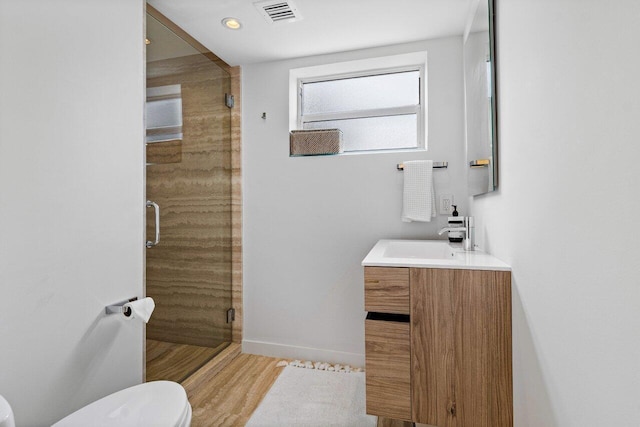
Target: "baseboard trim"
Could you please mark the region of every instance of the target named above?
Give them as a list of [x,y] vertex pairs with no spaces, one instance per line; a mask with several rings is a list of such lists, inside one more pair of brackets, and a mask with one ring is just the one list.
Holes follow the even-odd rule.
[[364,354],[353,353],[290,345],[250,340],[242,340],[242,352],[252,354],[290,359],[317,361],[332,363],[348,364],[354,367],[364,367],[365,362],[365,358]]

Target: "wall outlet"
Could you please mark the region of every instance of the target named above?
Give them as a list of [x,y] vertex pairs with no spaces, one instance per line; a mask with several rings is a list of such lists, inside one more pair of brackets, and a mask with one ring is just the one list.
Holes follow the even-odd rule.
[[442,215],[450,215],[453,211],[452,204],[454,204],[453,195],[451,194],[443,194],[439,195],[439,214]]

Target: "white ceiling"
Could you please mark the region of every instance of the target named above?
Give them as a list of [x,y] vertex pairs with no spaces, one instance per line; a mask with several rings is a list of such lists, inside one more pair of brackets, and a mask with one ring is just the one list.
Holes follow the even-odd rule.
[[[359,49],[463,34],[469,9],[476,0],[292,0],[304,19],[298,21],[275,24],[268,23],[253,4],[255,0],[149,0],[148,2],[230,65],[238,65]],[[242,22],[243,28],[237,31],[228,30],[221,25],[221,20],[226,17],[236,17]]]

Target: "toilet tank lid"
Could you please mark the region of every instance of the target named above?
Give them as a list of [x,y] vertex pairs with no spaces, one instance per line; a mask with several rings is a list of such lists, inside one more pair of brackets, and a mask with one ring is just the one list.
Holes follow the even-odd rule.
[[95,426],[126,426],[130,425],[151,426],[163,426],[172,427],[181,424],[185,412],[189,404],[185,390],[180,384],[169,381],[155,381],[137,385],[114,393],[92,403],[71,414],[52,426],[57,427],[84,426],[88,425]]

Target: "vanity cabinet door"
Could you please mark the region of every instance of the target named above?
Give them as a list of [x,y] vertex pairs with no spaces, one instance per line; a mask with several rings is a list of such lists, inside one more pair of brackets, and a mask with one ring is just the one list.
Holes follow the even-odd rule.
[[392,419],[411,420],[410,351],[410,329],[408,321],[373,320],[370,315],[365,322],[366,394],[366,413]]
[[513,427],[511,313],[511,273],[502,271],[457,270],[456,274],[459,287],[462,310],[461,329],[456,331],[457,340],[460,349],[457,353],[457,365],[460,376],[456,385],[459,410],[458,419],[458,426],[497,427]]
[[415,422],[430,424],[440,427],[450,426],[465,427],[511,427],[513,423],[512,389],[511,306],[510,272],[474,270],[436,269],[412,269],[410,273],[411,293],[411,315],[412,415]]
[[456,319],[460,313],[460,301],[455,299],[461,294],[456,291],[455,270],[439,269],[415,269],[411,268],[411,339],[412,355],[411,359],[412,371],[412,417],[415,422],[434,425],[440,427],[455,426],[455,408],[456,404],[455,381],[455,357]]

